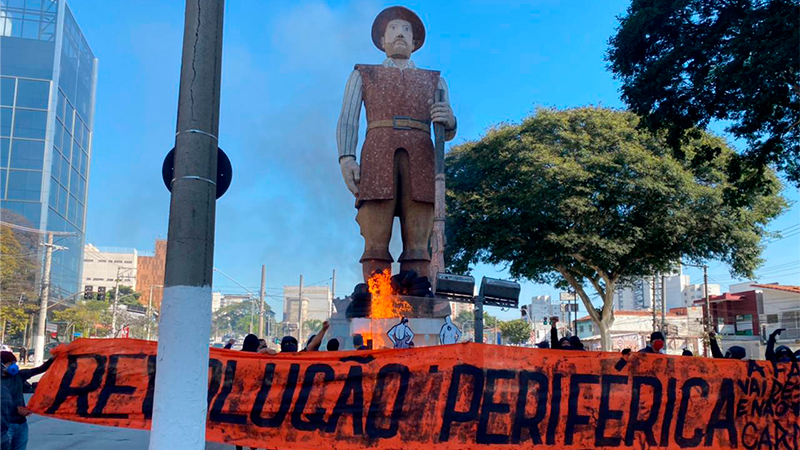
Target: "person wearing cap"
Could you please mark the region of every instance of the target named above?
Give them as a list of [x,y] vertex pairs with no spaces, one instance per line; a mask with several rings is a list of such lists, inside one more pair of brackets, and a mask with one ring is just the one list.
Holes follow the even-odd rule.
[[28,427],[26,417],[32,413],[26,406],[23,394],[23,388],[25,381],[32,377],[45,372],[53,362],[52,358],[40,366],[32,369],[19,369],[16,357],[13,352],[3,350],[0,354],[0,361],[2,361],[2,375],[0,379],[0,443],[2,443],[2,450],[26,450],[28,440]]
[[665,338],[662,332],[653,332],[650,337],[650,345],[647,346],[639,351],[641,353],[662,353],[665,346]]
[[[406,7],[394,6],[383,10],[375,19],[372,28],[372,39],[375,46],[386,54],[386,59],[379,65],[358,64],[348,78],[337,128],[337,142],[340,167],[346,186],[356,198],[357,222],[365,241],[365,249],[360,259],[365,282],[374,272],[390,269],[393,261],[389,248],[394,216],[400,217],[403,251],[399,258],[401,271],[412,270],[421,276],[428,276],[431,258],[428,246],[434,219],[435,154],[431,136],[431,124],[443,124],[446,140],[454,139],[457,124],[450,105],[448,86],[438,71],[417,68],[410,58],[425,42],[425,29],[419,17]],[[361,151],[360,165],[356,158],[359,122],[362,104],[366,110],[367,132]],[[436,90],[441,90],[443,101],[435,101]]]

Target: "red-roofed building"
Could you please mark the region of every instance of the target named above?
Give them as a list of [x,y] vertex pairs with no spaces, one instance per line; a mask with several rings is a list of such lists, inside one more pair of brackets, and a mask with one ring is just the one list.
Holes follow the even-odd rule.
[[[709,301],[711,309],[712,322],[716,333],[723,335],[757,336],[760,334],[759,309],[760,292],[752,290],[736,293],[725,293],[721,295],[710,296]],[[705,301],[701,299],[694,302],[696,306],[701,306],[705,312]]]

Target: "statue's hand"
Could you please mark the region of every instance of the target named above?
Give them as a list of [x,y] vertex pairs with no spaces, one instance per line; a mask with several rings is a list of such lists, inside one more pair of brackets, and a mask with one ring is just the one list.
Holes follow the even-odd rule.
[[443,124],[446,129],[453,129],[455,126],[455,118],[452,110],[449,104],[444,102],[439,102],[437,103],[432,103],[430,111],[431,111],[431,121],[434,123],[438,123]]
[[360,169],[359,165],[356,161],[354,156],[347,156],[340,159],[340,166],[343,178],[348,189],[352,192],[354,196],[357,196],[359,191],[358,186],[360,182]]

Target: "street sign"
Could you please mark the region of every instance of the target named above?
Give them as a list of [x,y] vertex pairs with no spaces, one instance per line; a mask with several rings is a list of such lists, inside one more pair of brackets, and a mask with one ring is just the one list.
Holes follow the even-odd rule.
[[567,292],[560,292],[559,297],[561,302],[571,302],[575,299],[574,294]]
[[46,331],[51,333],[56,332],[58,331],[58,327],[56,324],[50,323],[46,323]]
[[73,337],[78,338],[82,337],[82,333],[80,332],[75,332],[74,334],[73,332]]
[[[217,174],[215,182],[216,184],[216,198],[219,199],[228,189],[232,180],[232,166],[230,160],[222,149],[218,147],[217,158]],[[175,147],[167,155],[162,165],[162,179],[168,189],[171,193],[174,171],[174,159]]]

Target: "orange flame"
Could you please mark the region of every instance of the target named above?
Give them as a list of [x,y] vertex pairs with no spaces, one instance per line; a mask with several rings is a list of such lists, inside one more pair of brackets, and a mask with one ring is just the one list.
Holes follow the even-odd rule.
[[382,272],[376,273],[368,280],[369,291],[372,297],[371,304],[371,313],[370,318],[376,319],[400,318],[412,310],[411,305],[397,295],[392,286],[390,269],[386,269]]

